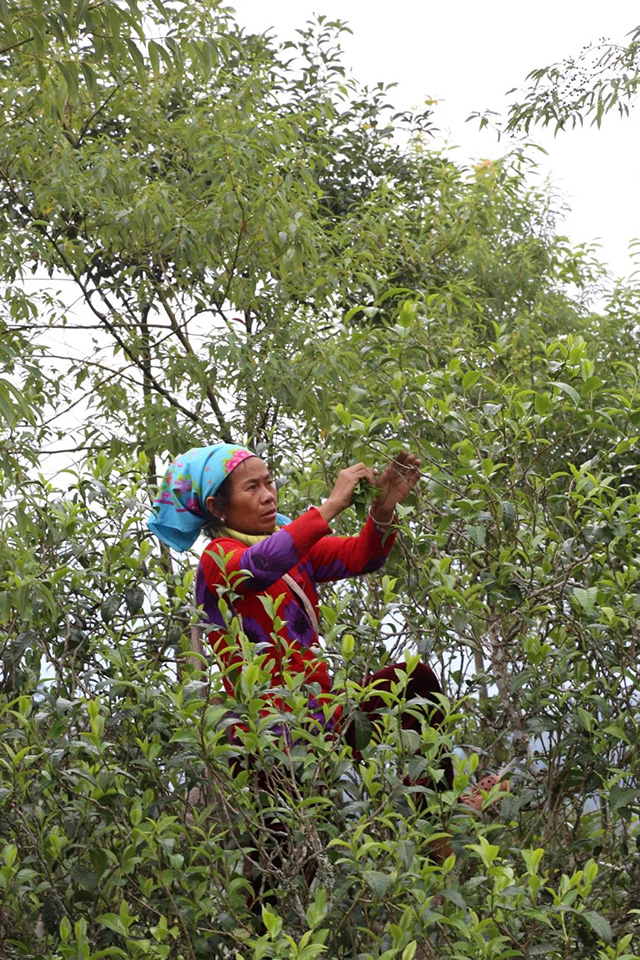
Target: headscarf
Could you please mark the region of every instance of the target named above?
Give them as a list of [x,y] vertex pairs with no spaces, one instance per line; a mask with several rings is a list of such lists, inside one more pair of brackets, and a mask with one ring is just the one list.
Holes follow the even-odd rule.
[[[219,443],[208,447],[194,448],[176,458],[167,470],[158,491],[148,522],[149,529],[164,543],[179,551],[185,551],[194,544],[205,525],[211,518],[206,506],[206,499],[215,494],[224,481],[241,462],[256,455],[246,448],[231,444]],[[286,519],[277,514],[276,522],[280,524]]]

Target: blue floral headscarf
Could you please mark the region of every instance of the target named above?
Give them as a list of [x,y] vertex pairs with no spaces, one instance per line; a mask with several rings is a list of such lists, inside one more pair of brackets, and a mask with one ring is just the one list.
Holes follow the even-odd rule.
[[[195,543],[203,527],[211,518],[206,507],[206,499],[215,494],[224,481],[241,462],[256,455],[246,448],[232,444],[220,443],[208,447],[191,449],[187,453],[177,457],[167,470],[156,496],[148,522],[149,529],[167,545],[179,551],[185,551]],[[278,515],[277,522],[281,522],[283,518]]]

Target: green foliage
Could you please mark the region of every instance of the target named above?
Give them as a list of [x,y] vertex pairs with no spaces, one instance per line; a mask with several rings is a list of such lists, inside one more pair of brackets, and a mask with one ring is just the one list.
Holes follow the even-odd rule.
[[[555,235],[552,202],[527,188],[518,157],[466,169],[428,148],[429,117],[393,116],[384,87],[366,91],[344,76],[336,43],[342,26],[321,20],[283,50],[266,38],[244,34],[220,5],[20,4],[0,4],[0,73],[6,121],[0,132],[1,411],[0,664],[0,936],[3,958],[314,958],[409,960],[520,957],[628,959],[638,955],[638,636],[640,525],[637,291],[619,286],[597,316],[587,306],[605,273],[589,254]],[[322,594],[324,637],[338,692],[325,710],[352,716],[363,760],[356,762],[340,736],[318,731],[299,675],[284,677],[286,711],[267,703],[265,662],[230,618],[229,631],[246,661],[232,697],[224,692],[218,663],[192,654],[194,554],[180,560],[159,549],[144,525],[151,490],[169,453],[228,436],[256,444],[283,482],[281,505],[291,516],[320,500],[340,467],[359,459],[379,466],[407,445],[422,461],[423,479],[399,514],[400,537],[384,573]],[[443,724],[401,733],[404,684],[389,696],[376,732],[361,709],[369,671],[402,657],[411,666],[428,659],[444,681]],[[507,765],[514,789],[475,819],[457,800],[474,778]],[[52,292],[65,280],[83,301],[75,322],[69,294]],[[454,760],[454,788],[441,790],[443,757]],[[51,276],[51,285],[31,287],[28,270]],[[354,533],[359,518],[345,515],[337,527]]]
[[[401,690],[391,699],[382,743],[366,748],[360,770],[355,772],[348,748],[312,730],[297,679],[289,676],[291,713],[267,709],[261,696],[269,677],[249,651],[247,669],[257,668],[225,707],[205,702],[220,690],[220,675],[211,669],[204,683],[172,678],[152,660],[133,659],[105,645],[101,653],[112,662],[108,678],[89,696],[81,693],[85,682],[96,689],[95,678],[78,670],[78,689],[67,698],[48,692],[7,701],[2,711],[3,843],[0,883],[3,890],[3,937],[9,955],[149,957],[218,956],[262,957],[369,956],[393,958],[420,956],[526,956],[529,946],[544,944],[547,955],[560,956],[566,948],[611,943],[615,937],[603,910],[609,896],[593,858],[565,872],[549,863],[542,848],[519,848],[512,826],[476,822],[457,807],[456,797],[468,782],[473,764],[457,759],[454,790],[441,793],[402,784],[415,763],[397,735],[395,701],[404,702]],[[437,734],[428,726],[419,738],[425,772],[438,776],[438,757],[449,748],[460,717],[451,715]],[[273,894],[256,913],[248,907],[247,861]],[[225,729],[229,707],[243,723],[240,743],[230,744]],[[448,838],[454,849],[441,865],[433,857],[440,838]],[[276,732],[286,722],[291,739]]]
[[[510,105],[505,128],[505,132],[523,131],[528,134],[533,126],[553,127],[554,134],[569,127],[583,126],[586,120],[599,128],[606,113],[615,111],[621,116],[628,116],[640,86],[640,28],[634,27],[627,35],[625,44],[602,40],[587,45],[576,55],[568,57],[561,62],[533,70],[527,77],[530,86],[521,91],[513,89],[508,94],[518,93]],[[485,126],[493,119],[491,110],[481,114],[473,114],[479,117],[481,126]]]

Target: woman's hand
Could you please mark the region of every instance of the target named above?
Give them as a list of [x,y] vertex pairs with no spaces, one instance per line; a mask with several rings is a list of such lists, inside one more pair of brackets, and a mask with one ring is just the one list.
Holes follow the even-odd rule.
[[420,460],[413,454],[403,451],[396,456],[394,460],[390,462],[374,484],[381,489],[380,495],[372,505],[371,514],[374,520],[384,525],[392,521],[397,503],[403,502],[415,486],[420,477]]
[[363,463],[358,463],[341,471],[329,497],[318,509],[320,513],[327,522],[334,518],[351,504],[354,491],[357,484],[363,478],[368,482],[372,484],[376,483],[375,471]]

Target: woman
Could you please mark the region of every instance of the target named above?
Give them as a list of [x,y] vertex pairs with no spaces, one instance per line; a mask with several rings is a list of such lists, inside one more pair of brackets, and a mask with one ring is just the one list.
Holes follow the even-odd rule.
[[[418,457],[404,451],[379,476],[362,462],[342,470],[327,500],[291,521],[277,513],[277,488],[265,463],[249,450],[229,443],[194,449],[176,459],[164,475],[148,526],[162,541],[180,552],[190,548],[203,531],[212,537],[201,558],[196,577],[196,599],[210,627],[207,637],[225,667],[224,687],[231,693],[243,662],[239,651],[227,638],[219,601],[232,588],[235,595],[231,607],[248,639],[264,651],[274,687],[283,687],[283,672],[303,674],[315,693],[308,692],[311,711],[320,723],[326,723],[323,706],[331,689],[331,677],[318,645],[318,584],[369,573],[382,567],[395,541],[395,507],[404,501],[420,478]],[[355,487],[363,479],[380,490],[359,535],[351,537],[331,536],[330,522],[351,504]],[[436,725],[443,719],[435,704],[441,689],[435,674],[426,664],[418,663],[409,677],[404,694],[407,701],[417,698],[435,703],[426,710],[429,722]],[[385,704],[384,696],[406,672],[404,662],[389,666],[366,679],[374,691],[359,707],[371,720],[376,735],[376,717]],[[510,785],[492,774],[479,781],[468,794],[460,798],[467,808],[479,810],[486,804],[486,792],[493,791],[490,800]],[[340,709],[333,713],[357,759],[364,744],[356,739],[356,724],[340,723]],[[440,790],[452,786],[453,772],[450,758],[443,758]],[[420,731],[421,723],[415,712],[401,714],[401,727]],[[287,709],[280,692],[272,702],[281,709]],[[278,630],[269,608],[277,603]],[[441,859],[450,852],[446,843],[436,853]]]
[[[331,677],[318,647],[318,584],[369,573],[382,567],[395,541],[394,518],[396,505],[404,501],[418,481],[420,461],[412,454],[403,451],[379,476],[362,462],[342,470],[328,499],[291,522],[277,513],[277,488],[265,463],[248,449],[228,444],[218,444],[204,448],[197,448],[176,459],[167,472],[158,493],[148,527],[164,542],[178,550],[189,549],[203,530],[213,535],[201,558],[196,578],[196,600],[210,626],[209,642],[228,669],[224,682],[228,692],[233,692],[234,663],[241,669],[241,654],[228,643],[218,599],[232,587],[235,595],[231,610],[240,617],[244,634],[266,654],[273,686],[282,686],[283,671],[304,674],[308,682],[319,685],[319,703],[331,688]],[[376,486],[380,492],[359,535],[352,537],[331,536],[330,522],[351,504],[355,488],[362,479]],[[430,698],[441,689],[430,667],[419,663],[408,682],[407,699],[417,696]],[[386,668],[368,679],[380,690],[389,690],[405,666],[402,662]],[[267,598],[278,602],[277,613],[282,624],[276,632],[273,617],[264,606]],[[383,703],[376,694],[361,709],[373,715]],[[418,721],[407,714],[402,720],[405,727],[418,726]],[[318,701],[309,698],[320,720],[322,716]],[[450,764],[446,766],[447,780],[451,778]]]
[[[395,541],[395,507],[404,501],[418,481],[420,461],[412,454],[403,451],[378,476],[362,462],[342,470],[328,498],[292,521],[278,514],[276,485],[265,463],[249,450],[235,445],[218,444],[193,450],[175,460],[164,477],[149,522],[150,529],[167,545],[182,551],[191,547],[202,531],[212,537],[199,562],[196,581],[196,599],[209,625],[208,639],[225,668],[224,687],[232,694],[244,663],[236,644],[228,638],[220,602],[224,595],[227,608],[239,619],[245,636],[265,653],[273,687],[285,687],[285,673],[305,675],[311,712],[323,725],[332,680],[318,645],[318,583],[339,580],[372,572],[383,565]],[[380,490],[359,535],[350,537],[331,536],[330,523],[350,506],[356,486],[362,479]],[[406,672],[404,662],[378,672],[367,680],[375,691],[359,708],[371,718],[373,734],[378,734],[376,718],[385,701],[383,697]],[[441,688],[430,667],[419,662],[406,682],[405,699],[420,698],[433,703]],[[256,870],[264,844],[258,837],[245,861],[245,872],[253,891],[248,900],[257,913],[270,884]],[[277,820],[270,820],[264,866],[279,870],[288,830]],[[356,725],[341,717],[339,707],[328,724],[332,728],[334,719],[357,759],[364,744],[356,739]],[[470,807],[480,809],[483,803],[482,790],[491,790],[498,778],[484,778],[463,801]],[[440,789],[452,786],[453,772],[450,758],[443,758]],[[402,728],[421,730],[420,718],[406,711],[401,716]],[[441,838],[433,846],[433,857],[442,861],[452,851]],[[261,770],[253,781],[254,788],[267,794],[272,791]],[[196,808],[206,800],[202,787],[194,787],[188,799]],[[280,690],[270,699],[281,710],[287,710],[286,697]],[[438,724],[442,719],[436,705],[426,711],[429,723]],[[234,759],[232,769],[239,770],[244,764]]]

